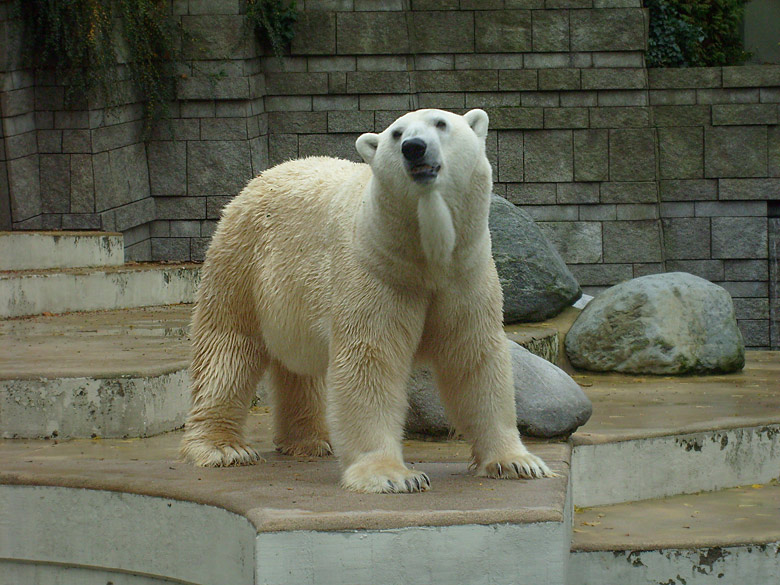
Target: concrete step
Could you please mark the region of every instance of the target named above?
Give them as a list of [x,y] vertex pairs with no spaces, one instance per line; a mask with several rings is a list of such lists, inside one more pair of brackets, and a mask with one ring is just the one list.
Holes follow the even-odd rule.
[[123,234],[103,232],[65,231],[63,232],[0,232],[0,271],[106,266],[122,265],[124,261]]
[[3,438],[28,437],[129,437],[146,436],[182,427],[188,407],[189,396],[187,331],[192,305],[173,306],[0,320],[0,336],[4,341],[0,346],[0,432]]
[[773,481],[769,484],[755,484],[721,491],[579,510],[575,514],[571,557],[569,567],[569,585],[644,585],[649,584],[700,585],[723,584],[768,585],[780,582],[780,485]]
[[727,375],[674,377],[621,375],[617,374],[575,374],[575,380],[583,386],[594,405],[592,418],[572,436],[574,504],[583,507],[649,499],[702,491],[711,491],[746,484],[767,482],[780,477],[780,352],[747,352],[746,367],[740,372]]
[[0,318],[19,317],[47,313],[58,314],[66,312],[108,310],[193,302],[200,275],[200,265],[192,263],[175,264],[167,263],[131,263],[120,266],[97,268],[78,268],[0,272]]
[[[432,491],[410,495],[370,495],[349,493],[338,487],[339,465],[333,458],[315,459],[286,457],[275,453],[271,439],[271,420],[265,408],[250,414],[248,437],[268,461],[251,467],[212,469],[197,468],[177,461],[178,432],[139,440],[5,441],[0,448],[0,500],[4,501],[3,529],[8,537],[0,541],[0,583],[21,583],[31,574],[60,577],[57,583],[122,582],[120,573],[143,574],[150,584],[154,579],[203,584],[295,583],[323,585],[351,583],[457,585],[487,582],[506,585],[522,582],[564,585],[571,535],[571,509],[567,492],[570,447],[564,443],[531,443],[529,448],[545,458],[561,477],[530,481],[487,480],[468,473],[469,446],[461,442],[406,441],[404,445],[406,460],[431,475]],[[122,546],[116,546],[116,534],[121,534]],[[73,569],[70,581],[62,576]]]

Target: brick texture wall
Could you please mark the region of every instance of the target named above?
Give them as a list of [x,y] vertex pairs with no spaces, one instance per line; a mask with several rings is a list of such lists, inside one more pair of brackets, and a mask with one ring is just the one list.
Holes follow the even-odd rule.
[[[289,57],[270,57],[248,32],[239,0],[180,0],[171,4],[189,34],[171,125],[160,126],[146,143],[139,138],[140,111],[130,96],[115,118],[98,109],[63,110],[57,81],[25,70],[11,58],[2,62],[3,169],[15,227],[94,227],[124,231],[130,258],[164,260],[202,260],[221,208],[250,178],[270,165],[306,155],[329,155],[358,160],[353,141],[364,131],[379,131],[409,109],[432,107],[461,111],[480,106],[491,115],[488,151],[494,169],[495,191],[527,210],[558,248],[587,293],[593,293],[630,277],[682,269],[723,285],[732,294],[748,347],[780,348],[777,272],[780,184],[780,66],[767,66],[650,71],[644,67],[647,21],[639,0],[299,0],[301,15]],[[9,39],[15,31],[0,3],[0,25]]]

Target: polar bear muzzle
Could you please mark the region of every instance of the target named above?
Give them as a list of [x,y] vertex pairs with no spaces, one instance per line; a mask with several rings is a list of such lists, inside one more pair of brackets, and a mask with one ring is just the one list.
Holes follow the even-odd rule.
[[420,183],[427,183],[436,179],[440,170],[441,166],[437,161],[431,161],[430,151],[426,142],[422,138],[414,137],[403,141],[401,148],[407,170],[414,181]]

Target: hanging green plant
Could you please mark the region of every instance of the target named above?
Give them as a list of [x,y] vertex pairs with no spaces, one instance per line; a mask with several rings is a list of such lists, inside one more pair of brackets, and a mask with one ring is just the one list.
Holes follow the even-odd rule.
[[165,0],[25,0],[17,3],[16,9],[25,22],[25,37],[29,55],[35,66],[54,69],[58,79],[65,83],[65,102],[74,107],[87,96],[102,98],[109,107],[122,103],[121,82],[129,76],[143,104],[147,130],[153,122],[167,116],[169,103],[174,97],[173,64],[179,57],[180,28],[171,15],[169,2]]
[[251,25],[260,39],[268,43],[276,57],[281,57],[284,51],[294,37],[294,25],[298,18],[298,13],[295,1],[277,0],[247,0],[246,15]]

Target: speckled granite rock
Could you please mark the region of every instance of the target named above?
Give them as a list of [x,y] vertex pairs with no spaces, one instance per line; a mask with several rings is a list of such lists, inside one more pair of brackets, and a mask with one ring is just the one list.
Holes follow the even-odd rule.
[[566,335],[565,346],[568,357],[575,367],[598,371],[612,371],[645,374],[723,373],[743,368],[745,357],[744,342],[736,321],[732,299],[726,290],[701,278],[685,273],[667,273],[640,277],[611,287],[597,296],[587,305]]

